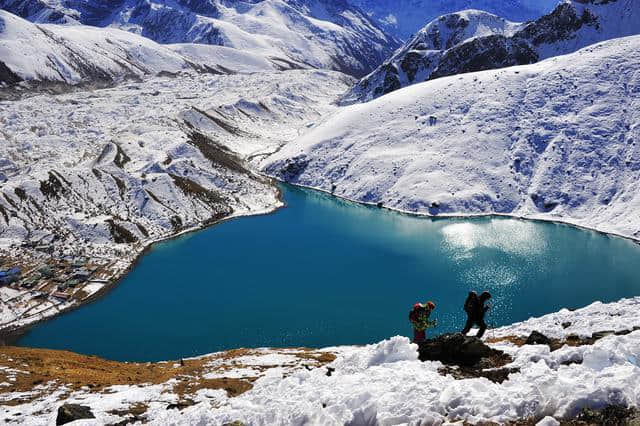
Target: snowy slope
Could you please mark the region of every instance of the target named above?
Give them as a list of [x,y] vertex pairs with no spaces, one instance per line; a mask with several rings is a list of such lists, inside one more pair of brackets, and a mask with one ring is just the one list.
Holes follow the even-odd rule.
[[446,215],[496,213],[564,221],[640,239],[640,36],[612,40],[585,48],[573,54],[549,59],[537,64],[442,78],[402,89],[367,103],[346,107],[263,163],[264,171],[287,181],[331,191],[342,197],[422,214]]
[[[57,96],[39,95],[0,103],[0,258],[13,259],[29,268],[47,259],[58,261],[66,258],[85,257],[113,264],[108,281],[115,281],[146,247],[153,242],[233,216],[262,213],[280,206],[279,191],[270,180],[253,173],[244,161],[272,152],[299,135],[298,129],[337,108],[331,104],[354,81],[343,74],[329,71],[292,70],[229,75],[195,74],[150,78],[102,90],[78,91]],[[11,300],[12,310],[0,303],[0,330],[40,320],[40,315],[33,315],[34,301],[27,290],[13,290],[2,287],[0,291],[0,301]],[[51,255],[37,251],[38,245],[51,245]],[[44,315],[55,315],[58,310],[49,310]],[[15,295],[22,291],[22,300]]]
[[36,22],[52,22],[78,21],[84,24],[115,27],[136,33],[162,43],[194,43],[222,45],[269,56],[283,57],[293,61],[306,63],[318,68],[331,68],[361,77],[373,70],[398,46],[399,42],[385,33],[370,20],[367,15],[342,0],[262,0],[249,2],[236,0],[186,1],[150,0],[106,1],[102,0],[80,1],[0,0],[0,7]]
[[428,24],[379,68],[361,80],[345,97],[344,103],[370,100],[401,87],[449,75],[532,63],[554,56],[569,53],[591,44],[614,38],[640,34],[640,3],[634,0],[615,0],[608,2],[589,0],[564,0],[553,12],[527,24],[517,26],[486,13],[466,11],[443,16]]
[[23,80],[77,84],[83,82],[109,82],[128,77],[135,77],[162,72],[176,73],[190,70],[219,73],[240,71],[247,72],[274,70],[284,65],[260,55],[218,46],[201,46],[161,45],[149,39],[117,29],[92,27],[83,25],[65,26],[46,24],[37,25],[4,11],[0,11],[0,83],[13,84]]
[[521,22],[535,19],[552,10],[560,0],[350,0],[350,2],[358,6],[366,12],[386,30],[401,39],[406,40],[410,39],[424,24],[440,16],[467,9],[479,9],[497,15],[509,20]]
[[[3,418],[26,419],[33,425],[54,424],[57,408],[63,403],[78,403],[91,408],[97,420],[79,424],[112,424],[132,418],[132,407],[138,407],[138,420],[155,425],[206,425],[241,424],[257,426],[266,425],[399,425],[484,424],[502,424],[520,420],[529,425],[545,419],[544,425],[560,425],[556,420],[573,419],[585,408],[600,410],[610,405],[636,407],[640,405],[640,299],[636,297],[609,304],[596,303],[575,311],[566,310],[487,332],[487,340],[508,336],[526,338],[533,329],[549,336],[565,338],[572,334],[587,337],[607,330],[609,334],[593,343],[581,346],[565,346],[552,352],[547,345],[515,345],[507,341],[499,341],[490,345],[509,354],[514,361],[504,367],[516,369],[503,383],[496,383],[484,378],[455,379],[452,375],[440,372],[441,362],[422,362],[418,360],[417,346],[404,337],[397,336],[373,345],[329,348],[307,353],[306,359],[295,356],[301,350],[263,349],[213,354],[185,361],[186,365],[207,362],[198,376],[184,374],[165,383],[135,386],[123,385],[111,386],[104,392],[96,392],[87,387],[77,390],[52,382],[42,383],[32,391],[0,393],[0,401],[14,403],[0,405]],[[179,396],[179,384],[185,380],[195,384],[208,379],[227,377],[229,381],[241,379],[252,380],[252,389],[238,396],[230,396],[223,390],[205,388]],[[28,375],[29,365],[18,366],[6,356],[0,359],[0,370],[9,377],[6,385]],[[319,367],[313,357],[323,353],[334,354],[338,357],[328,365]],[[178,400],[196,402],[176,409]],[[181,363],[166,364],[181,372]]]

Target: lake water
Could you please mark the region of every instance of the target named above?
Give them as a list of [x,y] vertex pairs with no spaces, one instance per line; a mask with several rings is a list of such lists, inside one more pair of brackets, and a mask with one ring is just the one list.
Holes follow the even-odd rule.
[[318,192],[283,185],[287,207],[269,215],[235,219],[209,229],[155,245],[118,287],[96,302],[37,326],[18,341],[19,345],[64,349],[118,360],[137,361],[174,359],[238,347],[285,346],[325,346],[372,343],[397,334],[411,335],[407,315],[414,302],[432,300],[438,305],[432,316],[440,322],[436,333],[462,329],[466,315],[461,308],[469,290],[488,290],[494,295],[487,323],[497,326],[556,311],[563,307],[578,308],[597,300],[606,302],[640,294],[640,247],[630,241],[556,224],[500,218],[460,219],[438,219],[418,218],[346,202]]

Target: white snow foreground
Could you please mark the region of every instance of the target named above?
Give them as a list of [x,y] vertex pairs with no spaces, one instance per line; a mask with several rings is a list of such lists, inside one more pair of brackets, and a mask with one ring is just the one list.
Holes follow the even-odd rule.
[[[246,377],[252,368],[265,367],[250,391],[231,399],[222,391],[200,390],[193,397],[197,404],[182,410],[166,409],[167,404],[175,400],[170,383],[142,387],[115,386],[102,393],[92,393],[86,388],[61,398],[64,389],[47,392],[31,403],[1,407],[2,418],[29,418],[32,425],[54,422],[56,408],[64,402],[91,406],[97,420],[79,422],[75,424],[101,424],[120,420],[113,412],[137,403],[148,403],[149,407],[144,416],[151,424],[164,425],[222,424],[237,421],[247,425],[352,425],[374,424],[383,425],[414,424],[436,425],[463,420],[473,423],[488,421],[502,423],[518,419],[571,418],[584,408],[601,409],[609,405],[638,407],[640,403],[640,329],[624,335],[609,335],[588,346],[565,346],[553,352],[546,345],[525,345],[519,347],[506,341],[490,345],[511,355],[514,361],[505,367],[520,368],[500,385],[483,378],[458,380],[438,372],[440,362],[419,362],[416,347],[405,337],[397,336],[376,344],[360,347],[341,347],[321,349],[337,355],[337,359],[324,367],[308,369],[294,363],[295,357],[283,350],[262,349],[256,355],[235,359],[243,368],[225,370],[225,377]],[[622,331],[640,327],[640,297],[608,304],[596,303],[573,312],[566,310],[490,331],[486,340],[503,336],[527,337],[532,329],[554,337],[564,337],[577,333],[586,336],[603,330]],[[1,398],[8,401],[20,395],[4,394]],[[327,366],[334,370],[329,376]]]
[[345,107],[268,159],[262,166],[266,172],[287,181],[332,192],[337,196],[419,214],[448,215],[500,214],[565,222],[640,239],[640,97],[640,35],[596,44],[569,55],[549,59],[536,64],[442,78],[402,89],[365,104]]
[[105,82],[163,72],[174,73],[194,70],[204,72],[221,73],[271,71],[282,68],[288,68],[286,62],[275,62],[260,54],[240,51],[226,47],[205,45],[161,45],[147,38],[114,28],[98,28],[81,25],[66,26],[51,24],[34,24],[0,9],[0,62],[3,68],[8,68],[8,73],[0,73],[0,83],[13,84],[23,81],[58,82],[71,85],[96,81]]

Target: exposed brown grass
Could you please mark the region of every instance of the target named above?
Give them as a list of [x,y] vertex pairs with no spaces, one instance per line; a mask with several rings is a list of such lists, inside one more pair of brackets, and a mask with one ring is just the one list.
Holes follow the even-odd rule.
[[[47,389],[36,389],[40,385],[64,385],[72,392],[88,387],[91,392],[109,392],[108,387],[115,385],[163,384],[174,378],[177,382],[166,390],[177,394],[180,401],[189,401],[188,396],[202,389],[224,389],[230,397],[235,397],[251,389],[257,377],[204,379],[203,375],[214,371],[221,374],[233,368],[244,366],[234,360],[243,356],[256,354],[256,350],[246,349],[238,349],[193,359],[170,362],[144,363],[125,363],[64,351],[6,346],[0,348],[0,365],[11,370],[0,369],[0,382],[8,382],[9,386],[0,387],[0,395],[15,392],[33,392],[25,399],[1,403],[17,405],[36,399]],[[308,367],[317,368],[335,360],[335,355],[306,349],[297,349],[286,353],[297,357]],[[270,367],[250,367],[257,371],[264,371]],[[212,361],[220,366],[211,367]]]

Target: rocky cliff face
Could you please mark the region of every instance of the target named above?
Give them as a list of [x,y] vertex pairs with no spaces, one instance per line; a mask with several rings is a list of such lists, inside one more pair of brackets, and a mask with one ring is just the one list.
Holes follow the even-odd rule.
[[546,58],[572,52],[596,42],[640,33],[640,4],[631,0],[581,0],[562,2],[552,12],[532,22],[521,25],[514,24],[489,14],[476,11],[466,11],[443,16],[430,23],[393,56],[375,71],[360,81],[345,97],[345,103],[367,101],[409,85],[451,75],[533,63]]

